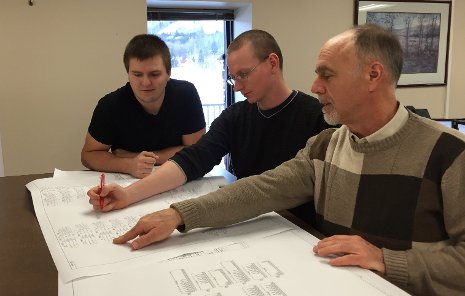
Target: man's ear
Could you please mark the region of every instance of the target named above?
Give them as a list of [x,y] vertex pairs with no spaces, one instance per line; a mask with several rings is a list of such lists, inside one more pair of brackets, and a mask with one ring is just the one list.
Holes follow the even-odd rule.
[[271,53],[269,56],[269,61],[273,69],[273,70],[278,69],[280,69],[280,62],[279,58],[276,53]]
[[369,67],[368,72],[368,76],[370,85],[369,90],[371,91],[375,90],[381,81],[383,76],[384,76],[384,67],[380,62],[376,61],[373,61]]

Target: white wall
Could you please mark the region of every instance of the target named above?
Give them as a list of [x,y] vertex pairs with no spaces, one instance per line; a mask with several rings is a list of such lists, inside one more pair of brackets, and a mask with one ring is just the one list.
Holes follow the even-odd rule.
[[0,125],[2,129],[2,139],[5,171],[6,175],[52,172],[55,167],[63,169],[82,169],[80,162],[80,153],[92,111],[100,97],[120,86],[128,80],[122,60],[125,45],[135,34],[146,33],[146,0],[83,0],[79,1],[59,0],[36,0],[31,8],[26,1],[10,0],[1,0],[0,5],[0,63],[2,67],[0,74]]
[[[314,65],[320,48],[327,39],[353,26],[353,15],[354,1],[322,0],[295,0],[291,1],[271,0],[253,0],[253,28],[261,28],[270,32],[275,36],[282,48],[284,57],[284,72],[286,80],[294,88],[309,92],[310,85],[315,76],[314,71]],[[465,75],[465,36],[462,31],[465,26],[465,0],[453,0],[453,5],[451,35],[451,51],[449,57],[449,66],[450,74],[447,86],[431,87],[398,88],[397,93],[398,100],[405,105],[412,105],[418,108],[427,108],[433,117],[465,117],[465,84],[462,79]]]

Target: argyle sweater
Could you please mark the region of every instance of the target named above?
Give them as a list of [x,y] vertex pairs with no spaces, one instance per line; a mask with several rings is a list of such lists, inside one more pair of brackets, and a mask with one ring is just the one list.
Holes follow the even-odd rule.
[[409,112],[409,120],[397,133],[385,139],[372,143],[357,143],[350,138],[350,132],[346,126],[336,129],[325,130],[318,135],[309,139],[306,146],[294,158],[263,174],[242,179],[217,191],[198,198],[172,204],[181,214],[185,223],[179,230],[186,231],[199,227],[218,227],[242,221],[267,212],[289,208],[310,200],[314,202],[318,218],[317,230],[328,236],[335,234],[357,234],[383,249],[387,279],[416,295],[459,295],[465,291],[465,135]]

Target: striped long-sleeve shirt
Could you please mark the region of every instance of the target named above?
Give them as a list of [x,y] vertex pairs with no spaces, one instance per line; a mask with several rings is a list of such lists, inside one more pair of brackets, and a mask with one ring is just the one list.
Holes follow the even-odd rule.
[[312,200],[317,214],[317,229],[325,235],[342,234],[358,234],[383,250],[387,278],[396,284],[417,295],[459,295],[465,292],[465,135],[427,119],[422,118],[410,113],[407,122],[394,135],[372,143],[359,143],[353,140],[347,127],[326,130],[309,140],[305,148],[300,151],[295,158],[261,175],[245,178],[205,196],[171,205],[181,213],[185,223],[184,231],[199,227],[221,226],[245,220],[266,212],[284,209]]

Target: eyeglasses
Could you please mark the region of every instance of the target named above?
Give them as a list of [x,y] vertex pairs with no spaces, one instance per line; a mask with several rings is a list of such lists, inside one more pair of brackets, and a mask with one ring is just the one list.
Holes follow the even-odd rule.
[[239,82],[247,80],[250,74],[261,64],[269,57],[267,55],[265,58],[256,65],[250,70],[245,72],[241,72],[236,75],[228,75],[228,79],[226,80],[229,85],[234,86],[236,81],[240,81]]

